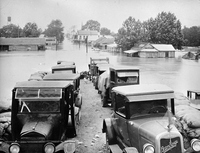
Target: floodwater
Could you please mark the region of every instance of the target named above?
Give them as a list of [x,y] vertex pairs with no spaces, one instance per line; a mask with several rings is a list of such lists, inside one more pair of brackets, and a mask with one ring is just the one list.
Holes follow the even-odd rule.
[[140,84],[149,83],[154,83],[165,84],[172,88],[175,92],[179,92],[185,95],[188,89],[200,89],[200,61],[190,60],[186,60],[181,58],[182,53],[176,51],[176,58],[144,58],[128,57],[124,55],[113,53],[108,52],[94,51],[89,47],[87,52],[85,45],[76,45],[65,39],[62,46],[59,47],[57,51],[56,50],[36,51],[22,51],[4,52],[0,52],[0,103],[4,102],[9,105],[11,100],[11,96],[12,90],[16,83],[16,82],[25,81],[29,78],[32,73],[39,71],[51,71],[52,66],[56,65],[57,61],[60,60],[74,61],[76,64],[78,72],[84,71],[88,71],[88,65],[90,61],[90,57],[97,58],[102,58],[109,57],[110,63],[114,65],[134,66],[140,68]]

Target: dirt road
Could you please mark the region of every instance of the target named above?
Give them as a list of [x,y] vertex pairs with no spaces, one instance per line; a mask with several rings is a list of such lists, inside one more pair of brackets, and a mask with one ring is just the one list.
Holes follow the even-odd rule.
[[76,128],[78,128],[77,132],[77,136],[75,139],[77,143],[77,146],[76,153],[104,153],[105,147],[105,137],[103,133],[102,134],[102,129],[103,119],[107,117],[110,117],[112,112],[111,108],[103,108],[101,105],[101,101],[100,96],[97,91],[94,87],[91,81],[89,81],[81,80],[81,85],[80,85],[82,97],[83,97],[83,103],[81,113],[81,118],[80,125]]

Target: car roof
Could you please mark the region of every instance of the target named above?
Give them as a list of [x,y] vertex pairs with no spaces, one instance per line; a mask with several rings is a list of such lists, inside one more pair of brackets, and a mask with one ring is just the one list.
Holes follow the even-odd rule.
[[43,80],[72,80],[76,79],[80,77],[80,74],[70,73],[50,73],[52,74],[48,74],[44,76]]
[[139,85],[130,85],[114,87],[112,90],[115,92],[120,94],[126,96],[129,101],[129,102],[140,101],[150,100],[163,99],[174,98],[174,91],[169,87],[165,85],[161,84],[141,84]]
[[75,62],[71,61],[64,61],[61,60],[57,61],[57,64],[68,65],[75,65]]
[[139,70],[139,68],[134,66],[114,66],[110,67],[110,70]]
[[17,82],[15,86],[15,88],[65,88],[71,85],[72,85],[72,81],[25,81],[21,82]]
[[59,64],[51,67],[53,68],[51,69],[59,69],[72,68],[76,68],[76,66],[74,65],[67,65]]

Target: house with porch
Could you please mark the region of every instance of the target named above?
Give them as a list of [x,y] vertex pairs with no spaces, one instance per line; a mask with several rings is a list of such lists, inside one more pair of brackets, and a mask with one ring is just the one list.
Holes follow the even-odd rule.
[[94,30],[78,30],[76,34],[74,35],[73,40],[75,42],[85,42],[86,38],[87,38],[88,43],[91,43],[99,38],[100,36],[99,32]]

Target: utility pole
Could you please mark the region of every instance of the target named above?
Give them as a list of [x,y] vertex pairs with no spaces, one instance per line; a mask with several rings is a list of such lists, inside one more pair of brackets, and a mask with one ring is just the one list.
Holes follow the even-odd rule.
[[87,35],[85,39],[86,47],[86,53],[88,53],[88,37]]

